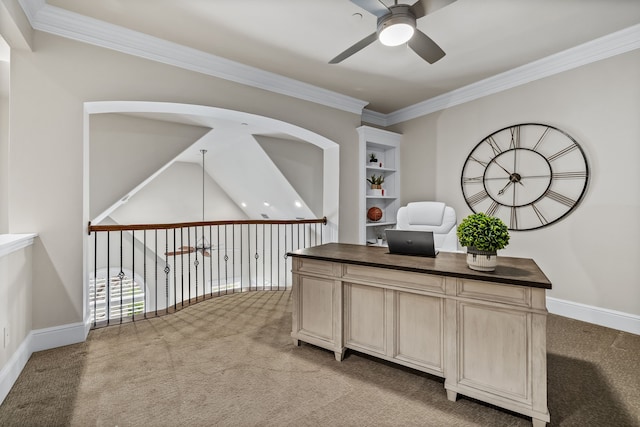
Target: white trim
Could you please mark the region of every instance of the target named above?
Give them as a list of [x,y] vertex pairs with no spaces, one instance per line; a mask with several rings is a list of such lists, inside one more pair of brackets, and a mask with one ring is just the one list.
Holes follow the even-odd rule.
[[32,353],[31,348],[31,334],[29,334],[23,341],[15,352],[0,371],[0,404],[3,402],[21,373],[29,359]]
[[385,121],[387,126],[403,122],[506,90],[591,63],[640,48],[640,23],[627,28],[555,54],[452,91],[401,109],[386,115]]
[[41,0],[18,0],[34,29],[67,38],[170,65],[250,86],[308,101],[360,115],[364,107],[368,102],[277,74],[168,41],[49,5]]
[[11,253],[19,250],[25,247],[32,245],[37,234],[33,233],[29,233],[27,234],[10,234],[0,235],[0,258],[5,256]]
[[361,119],[363,123],[367,123],[384,127],[388,127],[388,119],[389,115],[370,110],[365,108],[362,112],[362,116]]
[[86,341],[89,329],[85,327],[84,323],[76,323],[41,329],[31,331],[22,342],[16,351],[0,371],[0,404],[2,403],[15,383],[32,354],[36,352],[78,343]]
[[632,314],[578,303],[554,298],[550,297],[546,297],[547,309],[551,313],[578,320],[634,334],[640,335],[640,316]]
[[386,114],[364,109],[368,102],[217,56],[78,14],[46,4],[44,0],[18,0],[34,29],[148,59],[304,100],[361,115],[364,122],[386,127],[471,101],[584,65],[640,48],[640,24],[635,25],[555,54],[441,95]]
[[87,336],[85,332],[85,322],[74,323],[36,330],[32,330],[30,334],[31,344],[31,352],[41,351],[58,347],[84,342]]

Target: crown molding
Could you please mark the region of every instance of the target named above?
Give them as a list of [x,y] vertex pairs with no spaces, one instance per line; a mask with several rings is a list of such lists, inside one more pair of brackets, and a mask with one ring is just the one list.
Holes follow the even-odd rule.
[[37,30],[170,65],[242,84],[304,100],[360,115],[364,107],[368,102],[257,68],[249,66],[214,55],[92,18],[46,4],[44,0],[18,0],[32,27]]
[[304,100],[360,115],[363,122],[385,127],[406,121],[490,95],[604,59],[640,48],[640,24],[619,31],[452,91],[386,114],[364,109],[368,102],[207,53],[88,17],[46,4],[45,0],[18,0],[33,29],[45,32],[208,75]]
[[362,119],[361,117],[362,122],[376,125],[384,127],[388,127],[388,114],[381,113],[371,110],[365,108],[362,112]]
[[631,51],[640,48],[640,24],[638,24],[544,58],[438,96],[395,111],[386,115],[384,119],[387,126],[403,122],[490,95],[566,71],[604,59]]

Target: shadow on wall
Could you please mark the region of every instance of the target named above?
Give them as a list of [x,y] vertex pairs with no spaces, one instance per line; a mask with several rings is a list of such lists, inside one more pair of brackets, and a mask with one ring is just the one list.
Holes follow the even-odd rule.
[[[60,265],[60,258],[70,256],[62,249],[57,251],[53,248],[47,246],[43,241],[46,237],[42,236],[34,241],[33,250],[34,267],[33,272],[32,321],[32,329],[36,330],[53,326],[76,323],[82,319],[82,297],[78,295],[78,300],[74,302],[72,292],[69,288],[77,283],[69,284],[68,278],[64,278],[56,267]],[[77,279],[81,281],[81,274],[77,274]],[[60,309],[51,309],[52,305]],[[81,260],[79,254],[77,259]],[[56,315],[60,317],[53,318]],[[46,284],[41,286],[38,284]]]

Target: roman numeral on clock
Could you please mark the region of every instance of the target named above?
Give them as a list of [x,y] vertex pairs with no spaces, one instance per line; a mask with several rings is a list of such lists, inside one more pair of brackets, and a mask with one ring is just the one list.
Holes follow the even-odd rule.
[[536,205],[532,203],[531,206],[538,219],[542,225],[547,224],[548,222],[542,213],[537,207]]
[[562,156],[578,148],[577,144],[573,144],[563,149],[548,157],[547,158],[549,162],[553,161]]
[[488,197],[489,196],[486,190],[479,191],[481,192],[476,193],[468,198],[467,199],[468,203],[472,205],[476,205],[477,204]]
[[566,205],[564,206],[573,207],[577,201],[554,191],[553,190],[549,190],[545,193],[545,197],[547,197],[560,203]]
[[494,201],[493,202],[486,211],[485,213],[490,216],[494,216],[500,207],[501,206],[498,202]]
[[467,184],[476,183],[481,183],[483,180],[483,176],[478,176],[476,177],[467,177],[463,178],[463,183]]
[[511,149],[515,149],[520,147],[520,126],[518,126],[510,128],[511,136],[511,140],[509,148]]
[[496,156],[501,153],[502,153],[502,150],[495,140],[491,136],[487,138],[486,137],[485,141],[492,149],[494,153]]
[[552,179],[582,179],[586,178],[587,174],[586,171],[578,171],[574,172],[562,172],[552,173]]

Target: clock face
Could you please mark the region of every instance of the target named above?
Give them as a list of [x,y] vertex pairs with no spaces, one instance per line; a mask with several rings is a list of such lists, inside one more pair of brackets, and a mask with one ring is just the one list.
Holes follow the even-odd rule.
[[492,133],[477,144],[466,159],[461,176],[462,191],[468,205],[474,213],[481,212],[498,217],[512,230],[531,230],[550,225],[570,213],[581,201],[586,191],[589,175],[587,159],[580,145],[567,133],[555,127],[542,124],[528,123],[511,126]]

